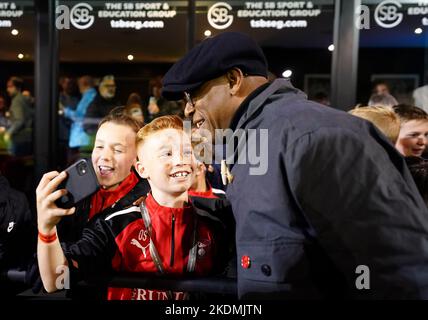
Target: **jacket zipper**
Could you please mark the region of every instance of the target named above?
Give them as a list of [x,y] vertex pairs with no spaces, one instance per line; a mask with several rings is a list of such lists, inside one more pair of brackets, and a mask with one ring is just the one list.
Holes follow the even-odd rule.
[[172,225],[171,242],[171,252],[170,263],[170,267],[172,267],[174,263],[174,247],[175,229],[175,217],[173,213],[172,215]]

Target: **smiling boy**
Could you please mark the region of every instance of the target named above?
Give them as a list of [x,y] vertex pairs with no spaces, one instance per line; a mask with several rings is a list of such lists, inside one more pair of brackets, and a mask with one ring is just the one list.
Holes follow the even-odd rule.
[[[57,266],[66,265],[91,280],[98,275],[112,272],[138,272],[179,275],[185,273],[205,275],[215,272],[221,263],[217,248],[221,247],[216,236],[223,229],[220,220],[207,211],[197,209],[189,202],[187,190],[192,185],[194,160],[190,137],[183,130],[182,120],[176,116],[164,116],[156,119],[139,131],[137,137],[138,160],[136,166],[139,175],[148,180],[152,190],[139,206],[132,206],[124,210],[99,215],[84,229],[82,239],[63,251],[56,234],[56,225],[61,218],[74,213],[74,209],[38,210],[38,220],[39,236],[38,247],[39,267],[45,289],[49,292],[57,291]],[[187,293],[134,288],[108,288],[108,299],[132,300],[182,300],[187,298]],[[42,179],[37,190],[38,207],[47,198],[54,200],[65,194],[65,190],[54,191],[66,175],[62,173],[58,175],[46,174]]]

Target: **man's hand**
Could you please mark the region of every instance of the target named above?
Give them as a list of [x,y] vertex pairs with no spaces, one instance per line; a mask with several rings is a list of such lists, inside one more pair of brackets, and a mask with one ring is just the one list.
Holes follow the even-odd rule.
[[57,225],[63,216],[72,215],[75,211],[75,207],[68,209],[61,209],[56,206],[55,201],[68,192],[64,189],[56,190],[60,183],[65,179],[67,174],[63,172],[59,174],[57,171],[53,171],[45,174],[42,178],[36,190],[37,207],[38,227],[39,231],[44,234],[51,234],[56,225]]

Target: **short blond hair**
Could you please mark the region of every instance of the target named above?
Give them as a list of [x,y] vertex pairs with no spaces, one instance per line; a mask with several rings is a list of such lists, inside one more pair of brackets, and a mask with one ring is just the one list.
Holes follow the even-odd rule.
[[167,116],[163,116],[156,118],[147,124],[138,131],[136,140],[137,146],[142,145],[147,139],[151,135],[162,130],[169,129],[175,129],[183,131],[183,120],[179,116],[173,115],[169,115]]
[[395,145],[399,135],[400,129],[400,119],[391,107],[379,106],[364,106],[366,107],[361,107],[350,110],[349,113],[360,118],[362,118],[371,122]]

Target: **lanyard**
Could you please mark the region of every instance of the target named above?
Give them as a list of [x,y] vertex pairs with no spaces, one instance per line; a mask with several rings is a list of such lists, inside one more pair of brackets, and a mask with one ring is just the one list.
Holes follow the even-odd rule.
[[[150,240],[149,247],[150,253],[155,264],[160,274],[165,274],[165,270],[163,266],[158,252],[152,238],[152,228],[151,219],[144,201],[142,201],[140,205],[140,209],[144,223],[148,232]],[[194,215],[194,220],[193,241],[192,246],[189,251],[189,255],[187,267],[187,272],[191,273],[194,271],[196,263],[197,245],[196,241],[197,233],[197,222],[196,215]],[[172,292],[168,291],[167,293],[170,300],[172,300]]]

